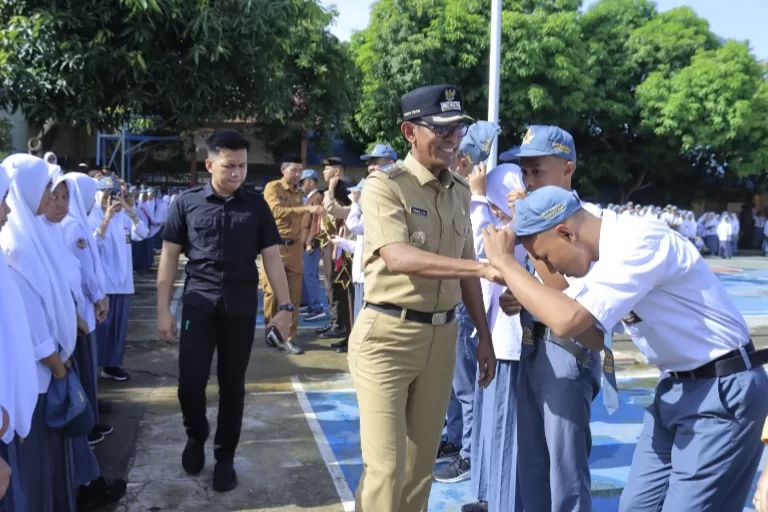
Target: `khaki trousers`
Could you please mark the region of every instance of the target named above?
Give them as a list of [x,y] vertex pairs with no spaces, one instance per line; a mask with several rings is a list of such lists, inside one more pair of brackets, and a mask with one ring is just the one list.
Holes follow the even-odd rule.
[[360,433],[364,469],[356,494],[356,512],[426,512],[432,484],[432,475],[450,396],[456,356],[457,322],[436,326],[406,321],[364,308],[356,320],[349,342],[348,362],[356,391],[360,415]]
[[[289,340],[295,338],[297,332],[302,291],[303,265],[303,246],[300,244],[295,244],[291,246],[279,245],[282,262],[286,271],[288,283],[290,300],[294,307]],[[265,325],[268,325],[276,313],[278,304],[272,287],[265,272],[263,272],[264,286],[264,303],[263,307],[265,319]]]

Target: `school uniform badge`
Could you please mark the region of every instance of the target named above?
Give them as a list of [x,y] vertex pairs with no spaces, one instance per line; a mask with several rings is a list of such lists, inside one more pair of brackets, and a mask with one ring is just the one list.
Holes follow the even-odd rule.
[[627,326],[631,326],[636,324],[642,322],[642,319],[633,311],[628,314],[622,318],[622,322]]
[[532,330],[528,327],[524,327],[523,330],[523,336],[522,340],[523,344],[530,345],[534,344],[533,343]]
[[409,240],[411,245],[418,248],[423,246],[426,242],[427,238],[427,234],[420,230],[418,230],[410,235]]
[[80,249],[84,249],[87,247],[87,243],[85,239],[83,238],[81,238],[76,241],[76,246]]

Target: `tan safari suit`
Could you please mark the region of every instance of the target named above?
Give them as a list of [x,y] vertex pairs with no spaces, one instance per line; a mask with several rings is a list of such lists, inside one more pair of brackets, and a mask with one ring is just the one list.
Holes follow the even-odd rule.
[[[305,214],[309,211],[303,204],[303,192],[297,187],[289,188],[280,179],[267,183],[264,189],[263,195],[271,210],[275,219],[278,230],[283,241],[293,241],[292,245],[279,244],[280,252],[287,276],[290,299],[295,308],[293,313],[289,339],[295,338],[297,332],[302,291],[304,238],[303,230]],[[264,307],[265,325],[269,324],[276,313],[278,304],[271,285],[264,271]]]
[[[349,342],[348,360],[359,402],[361,439],[364,470],[356,495],[356,511],[361,512],[425,512],[432,483],[432,474],[451,391],[457,336],[457,321],[436,325],[405,321],[367,308],[362,310],[355,323]],[[468,213],[470,190],[447,170],[441,172],[438,179],[409,154],[406,159],[385,170],[372,172],[366,182],[361,203],[364,222],[365,301],[370,304],[391,305],[423,312],[449,312],[462,300],[459,280],[428,280],[390,272],[378,253],[381,248],[397,242],[409,243],[424,251],[454,258],[475,259]]]

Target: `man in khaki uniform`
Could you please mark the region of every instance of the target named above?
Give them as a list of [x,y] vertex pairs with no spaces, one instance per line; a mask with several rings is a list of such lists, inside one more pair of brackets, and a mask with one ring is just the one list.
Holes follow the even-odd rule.
[[348,360],[358,398],[364,471],[356,494],[357,512],[423,512],[427,508],[434,464],[451,391],[457,336],[454,308],[462,299],[479,333],[479,383],[486,387],[494,377],[495,359],[483,304],[479,277],[499,282],[499,276],[489,265],[475,261],[471,228],[468,213],[470,193],[465,181],[448,170],[454,161],[469,118],[463,112],[461,91],[453,85],[421,87],[401,97],[404,120],[400,129],[412,148],[404,161],[370,174],[363,191],[362,208],[364,227],[365,304],[350,336]]
[[[282,178],[268,183],[265,187],[263,195],[273,214],[281,237],[280,252],[287,275],[291,302],[294,306],[289,339],[279,348],[291,354],[299,354],[303,351],[291,343],[297,333],[299,309],[302,295],[303,249],[303,220],[306,214],[321,214],[325,212],[322,206],[305,206],[302,192],[298,185],[304,167],[298,159],[285,162],[281,165]],[[264,275],[264,307],[265,325],[269,325],[277,311],[278,305],[269,279]]]

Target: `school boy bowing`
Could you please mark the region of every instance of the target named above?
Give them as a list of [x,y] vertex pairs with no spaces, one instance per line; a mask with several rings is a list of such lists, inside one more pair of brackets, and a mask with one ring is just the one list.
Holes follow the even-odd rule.
[[[514,231],[489,227],[483,239],[488,259],[500,272],[521,304],[559,335],[588,340],[595,350],[602,348],[602,335],[592,336],[592,330],[607,332],[620,322],[651,364],[656,364],[663,373],[652,404],[648,407],[627,483],[618,506],[620,511],[730,512],[742,510],[762,453],[760,434],[768,409],[768,380],[761,365],[768,362],[768,351],[755,351],[746,325],[720,282],[696,250],[684,237],[662,224],[631,216],[619,217],[606,210],[600,219],[583,210],[577,195],[557,187],[545,187],[516,202]],[[563,293],[543,285],[527,273],[512,256],[516,234],[532,257],[564,275],[577,277]]]

